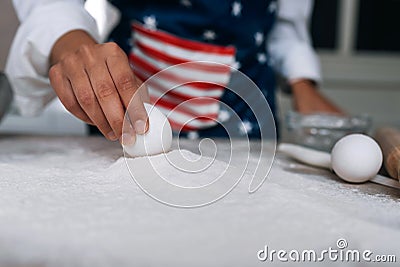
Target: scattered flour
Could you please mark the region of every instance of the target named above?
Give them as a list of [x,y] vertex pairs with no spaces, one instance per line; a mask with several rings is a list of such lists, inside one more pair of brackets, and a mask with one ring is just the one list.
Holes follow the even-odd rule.
[[[1,137],[0,142],[0,266],[121,266],[216,266],[261,266],[267,264],[258,262],[256,253],[266,245],[273,249],[311,249],[320,250],[334,247],[338,238],[345,238],[352,249],[370,249],[376,254],[396,254],[399,258],[400,222],[400,210],[399,193],[373,184],[357,185],[345,184],[328,172],[306,167],[278,155],[267,181],[255,194],[247,194],[247,188],[250,177],[246,174],[237,187],[225,198],[212,205],[196,209],[182,209],[165,206],[145,195],[133,181],[119,145],[99,138],[79,138]],[[159,169],[169,169],[164,157],[160,156],[151,157]],[[226,163],[217,160],[214,167],[210,167],[205,172],[212,174],[227,167]],[[164,173],[172,182],[186,182],[183,176],[175,176],[172,169],[169,176]],[[131,167],[140,168],[143,159],[127,159]],[[196,156],[190,152],[182,152],[190,159],[195,160]],[[255,157],[250,157],[250,169],[257,162]],[[334,266],[344,266],[340,262],[325,265]],[[360,263],[349,263],[348,266],[360,266]]]

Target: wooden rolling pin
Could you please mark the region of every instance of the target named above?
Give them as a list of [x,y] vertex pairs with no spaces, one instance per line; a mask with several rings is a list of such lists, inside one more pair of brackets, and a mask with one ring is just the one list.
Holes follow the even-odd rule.
[[382,127],[377,130],[375,137],[382,150],[384,157],[384,165],[389,175],[393,178],[400,180],[400,131],[396,129],[388,127]]

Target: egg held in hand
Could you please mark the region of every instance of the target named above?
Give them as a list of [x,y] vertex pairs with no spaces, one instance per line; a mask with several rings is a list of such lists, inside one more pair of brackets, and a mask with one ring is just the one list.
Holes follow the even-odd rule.
[[376,141],[370,137],[360,134],[351,134],[339,140],[332,149],[331,160],[332,168],[339,177],[346,181],[354,183],[362,183],[367,181],[374,177],[379,171],[381,167],[383,159],[382,151]]
[[148,114],[148,131],[142,135],[136,134],[136,142],[132,145],[123,145],[124,150],[129,156],[134,157],[147,156],[154,155],[167,152],[170,150],[172,142],[172,130],[169,122],[165,115],[156,107],[149,104],[145,103],[145,108]]

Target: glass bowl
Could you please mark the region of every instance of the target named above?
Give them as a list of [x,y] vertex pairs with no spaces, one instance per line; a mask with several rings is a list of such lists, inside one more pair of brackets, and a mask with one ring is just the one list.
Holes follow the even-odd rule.
[[324,151],[330,151],[336,142],[341,138],[346,135],[354,133],[361,133],[366,134],[370,131],[372,123],[370,116],[366,114],[354,116],[341,116],[325,114],[318,114],[304,115],[293,111],[289,111],[285,119],[285,124],[289,134],[289,139],[294,143],[319,150]]

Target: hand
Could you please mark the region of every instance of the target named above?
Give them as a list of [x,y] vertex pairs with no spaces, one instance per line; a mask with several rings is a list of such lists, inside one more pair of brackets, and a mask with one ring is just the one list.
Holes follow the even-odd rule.
[[[142,102],[149,100],[146,88],[142,87],[138,92],[141,82],[133,74],[127,57],[122,49],[114,43],[97,44],[86,32],[78,30],[67,33],[61,37],[53,47],[50,59],[51,67],[49,71],[49,76],[51,84],[59,98],[68,111],[85,122],[97,126],[103,135],[110,140],[122,139],[124,133],[124,143],[135,143],[135,133],[143,134],[147,131],[148,125],[147,113]],[[130,132],[122,133],[125,111],[129,107],[128,114],[133,127],[127,127]]]
[[339,108],[336,105],[323,95],[320,92],[316,87],[312,81],[306,80],[301,80],[292,84],[293,100],[294,109],[303,114],[321,113],[325,113],[337,115],[344,115],[344,112]]

